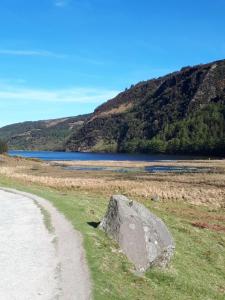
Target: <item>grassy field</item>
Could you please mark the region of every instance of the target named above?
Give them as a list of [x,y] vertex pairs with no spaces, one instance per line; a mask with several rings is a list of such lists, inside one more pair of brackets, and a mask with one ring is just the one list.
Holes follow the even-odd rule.
[[[183,201],[182,196],[176,199],[168,198],[163,199],[159,202],[154,202],[147,198],[137,194],[135,199],[142,202],[153,212],[165,221],[173,235],[176,243],[176,252],[169,267],[165,270],[155,268],[150,270],[143,276],[136,275],[132,265],[127,261],[114,242],[98,229],[90,226],[91,222],[99,222],[105,213],[111,192],[116,192],[112,183],[116,180],[113,174],[107,174],[107,180],[103,183],[109,182],[109,188],[100,192],[100,187],[91,189],[88,184],[81,187],[52,184],[56,178],[54,168],[37,161],[17,160],[6,159],[7,163],[0,165],[0,169],[5,168],[12,170],[8,173],[0,172],[0,185],[34,193],[49,200],[71,221],[75,228],[81,232],[84,238],[84,245],[92,277],[94,299],[99,300],[112,299],[116,300],[125,299],[139,300],[160,299],[166,300],[173,299],[211,299],[225,299],[225,212],[222,200],[213,205],[208,202],[202,203],[205,205],[194,205],[194,200],[199,204],[198,198],[191,201]],[[209,182],[205,182],[200,186],[196,183],[197,179],[191,174],[191,181],[188,175],[176,175],[178,186],[185,180],[185,187],[194,185],[201,189],[205,186],[209,186]],[[94,179],[99,174],[83,173],[75,172],[72,179],[87,182],[90,178]],[[138,178],[143,175],[125,174],[122,181],[127,182],[127,186],[122,184],[124,193],[129,194],[130,181],[134,185],[134,175]],[[60,172],[59,168],[56,168],[59,177],[63,180],[68,180],[69,173]],[[169,176],[160,177],[160,184],[168,185]],[[219,178],[217,184],[221,182],[224,174],[216,173],[212,176]],[[150,176],[147,181],[149,185],[157,180]],[[44,184],[40,181],[41,177],[49,179]],[[217,190],[219,194],[224,188],[220,185]],[[209,176],[196,174],[200,177]],[[211,185],[214,181],[210,178]],[[31,179],[36,176],[37,180]],[[211,186],[214,191],[215,186]]]

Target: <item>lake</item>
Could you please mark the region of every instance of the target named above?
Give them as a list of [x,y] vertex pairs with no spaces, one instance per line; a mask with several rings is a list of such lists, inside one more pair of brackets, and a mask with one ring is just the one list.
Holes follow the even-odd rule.
[[171,155],[163,155],[131,154],[127,154],[123,153],[117,154],[118,153],[113,154],[103,153],[91,153],[69,152],[62,152],[40,151],[28,151],[16,150],[14,151],[9,151],[9,156],[19,156],[27,158],[35,158],[43,160],[52,161],[110,161],[146,161],[150,162],[165,161],[190,160],[195,159],[204,159],[204,157],[189,156]]

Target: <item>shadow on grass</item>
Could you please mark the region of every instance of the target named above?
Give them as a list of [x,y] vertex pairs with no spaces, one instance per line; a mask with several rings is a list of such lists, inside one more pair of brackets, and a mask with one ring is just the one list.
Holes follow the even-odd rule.
[[87,222],[88,225],[94,228],[98,228],[98,226],[99,226],[101,222],[96,222],[90,221],[92,222]]

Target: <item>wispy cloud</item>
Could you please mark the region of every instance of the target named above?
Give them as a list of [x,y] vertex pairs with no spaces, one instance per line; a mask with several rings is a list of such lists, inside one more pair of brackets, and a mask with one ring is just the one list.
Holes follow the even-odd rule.
[[4,49],[0,49],[0,55],[4,55],[19,56],[35,56],[46,57],[61,58],[65,58],[66,56],[67,55],[61,54],[59,54],[54,52],[42,50],[20,50]]
[[99,65],[104,65],[110,63],[105,61],[93,58],[88,56],[84,56],[77,54],[62,54],[51,51],[43,50],[31,50],[21,49],[23,50],[17,49],[18,50],[12,49],[0,49],[0,56],[5,56],[34,57],[54,58],[59,59],[69,59],[72,61],[78,61],[86,64]]
[[27,102],[31,103],[34,102],[65,103],[77,103],[81,104],[94,103],[97,105],[107,100],[112,98],[117,95],[120,91],[103,89],[93,88],[82,88],[76,87],[72,88],[51,90],[49,89],[37,89],[9,86],[7,86],[1,86],[0,93],[0,101],[16,101]]
[[58,7],[64,7],[68,5],[69,1],[70,0],[54,0],[54,5]]
[[3,85],[4,86],[11,84],[18,85],[25,84],[27,81],[23,78],[18,77],[14,77],[6,78],[0,77],[0,89]]

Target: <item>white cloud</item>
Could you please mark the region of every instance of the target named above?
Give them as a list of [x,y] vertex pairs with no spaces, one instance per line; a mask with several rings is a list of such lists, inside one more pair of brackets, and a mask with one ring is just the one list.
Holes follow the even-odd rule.
[[36,102],[69,103],[94,103],[99,104],[112,98],[117,95],[120,91],[103,89],[89,88],[81,88],[77,87],[65,89],[50,90],[46,89],[36,89],[19,87],[7,86],[0,86],[0,101],[19,101],[24,102],[24,101],[32,103],[32,102]]
[[65,58],[66,56],[66,55],[54,53],[54,52],[42,50],[18,50],[4,49],[0,49],[0,55],[4,55],[21,56],[35,56],[48,57],[61,58]]

